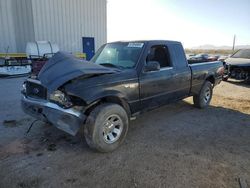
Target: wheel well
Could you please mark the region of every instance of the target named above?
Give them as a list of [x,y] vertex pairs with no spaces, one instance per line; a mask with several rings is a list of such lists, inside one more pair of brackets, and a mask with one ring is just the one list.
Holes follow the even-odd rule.
[[215,84],[215,80],[214,76],[208,76],[210,77],[206,78],[206,80],[212,82],[210,83]]
[[120,98],[115,96],[110,96],[106,97],[99,99],[96,101],[90,104],[87,108],[85,112],[86,115],[89,115],[92,110],[97,106],[103,103],[114,103],[119,105],[123,107],[127,113],[129,118],[131,115],[130,107],[129,105],[126,101],[126,100]]

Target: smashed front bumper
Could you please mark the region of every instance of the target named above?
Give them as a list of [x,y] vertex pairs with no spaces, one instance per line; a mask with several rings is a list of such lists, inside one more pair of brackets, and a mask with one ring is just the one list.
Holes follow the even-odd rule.
[[58,128],[74,136],[78,131],[80,127],[83,123],[86,118],[84,114],[77,110],[73,108],[65,109],[61,107],[54,103],[49,102],[49,101],[27,97],[23,95],[21,103],[22,103],[22,107],[24,112],[34,117],[35,118],[45,122],[48,122],[52,124]]

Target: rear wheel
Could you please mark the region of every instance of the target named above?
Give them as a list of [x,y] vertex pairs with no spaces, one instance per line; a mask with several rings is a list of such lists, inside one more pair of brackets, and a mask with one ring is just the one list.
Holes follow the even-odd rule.
[[84,132],[85,138],[87,142],[90,147],[101,152],[110,152],[114,150],[120,146],[124,140],[128,131],[129,124],[127,112],[119,105],[115,104],[108,103],[106,104],[102,104],[98,106],[92,111],[88,117],[84,128]]
[[194,95],[193,98],[194,105],[199,108],[206,108],[210,104],[212,97],[213,91],[213,87],[211,82],[207,81],[206,80],[202,87],[199,94],[198,95]]

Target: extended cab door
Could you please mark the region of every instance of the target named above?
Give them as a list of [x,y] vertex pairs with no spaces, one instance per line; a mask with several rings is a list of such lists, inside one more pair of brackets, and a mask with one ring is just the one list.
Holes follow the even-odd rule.
[[172,63],[174,66],[174,76],[173,74],[174,83],[176,83],[176,90],[174,94],[177,98],[178,99],[184,98],[188,96],[190,94],[191,88],[191,80],[192,78],[191,73],[192,75],[191,69],[187,62],[186,57],[182,44],[178,42],[174,42],[176,43],[172,43],[168,44],[168,48],[170,53]]
[[143,68],[139,78],[140,88],[140,96],[141,100],[142,108],[153,108],[184,97],[188,95],[190,87],[190,83],[191,73],[189,67],[182,69],[178,70],[178,69],[172,60],[174,58],[170,51],[170,47],[166,44],[158,44],[154,45],[152,44],[147,48],[148,54],[145,60],[145,65],[151,61],[157,61],[160,65],[160,70],[151,71],[147,71]]

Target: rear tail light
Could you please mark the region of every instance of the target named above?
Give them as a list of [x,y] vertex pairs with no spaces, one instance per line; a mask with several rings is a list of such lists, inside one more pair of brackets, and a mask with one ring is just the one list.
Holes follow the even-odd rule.
[[217,71],[217,74],[222,75],[224,75],[225,68],[224,67],[220,67]]

